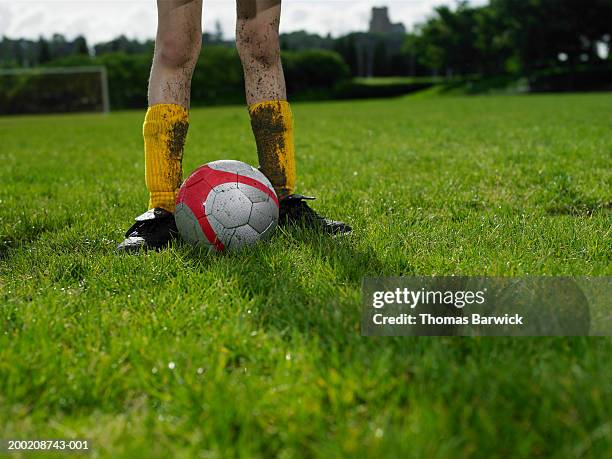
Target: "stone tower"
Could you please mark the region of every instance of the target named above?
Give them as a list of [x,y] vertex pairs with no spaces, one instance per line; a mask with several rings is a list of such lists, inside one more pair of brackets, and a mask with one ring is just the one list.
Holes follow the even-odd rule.
[[399,23],[391,23],[387,7],[374,7],[372,10],[372,14],[369,31],[371,33],[387,34],[394,33],[405,33],[405,28],[403,24]]

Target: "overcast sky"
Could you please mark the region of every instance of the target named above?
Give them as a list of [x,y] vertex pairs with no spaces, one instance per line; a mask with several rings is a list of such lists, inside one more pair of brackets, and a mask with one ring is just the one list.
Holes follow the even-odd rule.
[[[48,37],[55,33],[62,33],[71,39],[80,34],[85,35],[90,43],[106,41],[123,34],[131,38],[145,39],[154,37],[156,25],[156,15],[155,0],[0,0],[0,36],[35,38],[41,35]],[[456,4],[454,0],[283,0],[282,32],[302,30],[324,34],[331,33],[335,36],[351,31],[366,30],[372,6],[389,6],[392,22],[402,22],[408,27],[424,19],[437,4]],[[235,0],[204,0],[204,31],[213,31],[216,20],[220,21],[226,37],[232,37],[235,23]],[[481,4],[486,0],[473,0],[472,4]]]

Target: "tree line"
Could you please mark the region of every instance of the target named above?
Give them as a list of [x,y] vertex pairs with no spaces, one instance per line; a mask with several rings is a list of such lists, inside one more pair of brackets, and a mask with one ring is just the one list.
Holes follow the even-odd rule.
[[[427,19],[406,33],[397,32],[384,34],[357,32],[338,37],[322,36],[301,31],[281,35],[280,40],[289,93],[295,99],[386,96],[421,88],[424,80],[470,82],[476,89],[481,82],[526,79],[528,88],[534,91],[612,89],[612,0],[491,0],[484,6],[474,6],[460,0],[454,7],[442,6],[435,8]],[[112,105],[116,108],[142,107],[146,103],[146,87],[154,44],[152,40],[141,42],[121,36],[109,42],[89,45],[83,36],[70,40],[57,34],[48,39],[29,40],[3,38],[0,42],[0,67],[18,67],[104,65],[108,71]],[[218,25],[214,34],[203,34],[204,50],[194,76],[193,104],[241,103],[243,98],[243,77],[239,59],[233,42],[224,40],[222,31]],[[0,89],[0,105],[16,111],[28,95],[34,77],[4,77]],[[383,77],[387,76],[418,77],[418,83],[394,84],[388,86],[364,84],[353,77]],[[42,90],[49,85],[38,76],[34,85]]]
[[[610,62],[610,47],[612,40],[612,0],[490,0],[486,6],[471,6],[467,1],[459,1],[454,7],[444,6],[436,7],[428,19],[405,34],[376,34],[357,32],[336,38],[311,34],[304,31],[281,35],[281,48],[286,51],[297,51],[323,49],[338,53],[348,66],[353,76],[499,75],[508,73],[530,75],[543,69],[562,68],[572,69],[582,65],[596,65]],[[0,42],[0,66],[35,66],[76,54],[98,56],[114,52],[133,54],[152,53],[154,41],[139,42],[122,36],[109,42],[89,46],[83,36],[70,41],[57,33],[49,39],[29,40],[3,38]],[[233,46],[232,42],[223,40],[223,34],[218,24],[215,34],[204,34],[203,39],[207,45]]]

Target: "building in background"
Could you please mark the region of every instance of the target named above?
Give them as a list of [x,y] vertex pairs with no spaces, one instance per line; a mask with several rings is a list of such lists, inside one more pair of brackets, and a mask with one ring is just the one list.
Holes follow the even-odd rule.
[[356,35],[355,45],[356,49],[356,59],[357,75],[362,77],[385,76],[392,73],[392,61],[401,51],[405,39],[406,29],[402,23],[392,23],[390,20],[388,7],[374,7],[372,10],[369,28],[368,32],[363,33]]
[[391,23],[389,16],[388,7],[373,7],[369,30],[370,33],[387,34],[397,33],[402,34],[406,34],[406,27],[401,23]]

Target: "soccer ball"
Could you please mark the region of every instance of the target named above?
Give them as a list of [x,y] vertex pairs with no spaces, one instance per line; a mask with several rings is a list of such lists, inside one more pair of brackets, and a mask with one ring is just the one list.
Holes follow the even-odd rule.
[[278,223],[279,213],[279,204],[277,196],[269,180],[258,170],[243,162],[230,160],[222,160],[209,163],[198,168],[182,185],[177,198],[175,216],[176,223],[181,237],[191,244],[208,246],[211,250],[222,251],[239,249],[270,237]]

